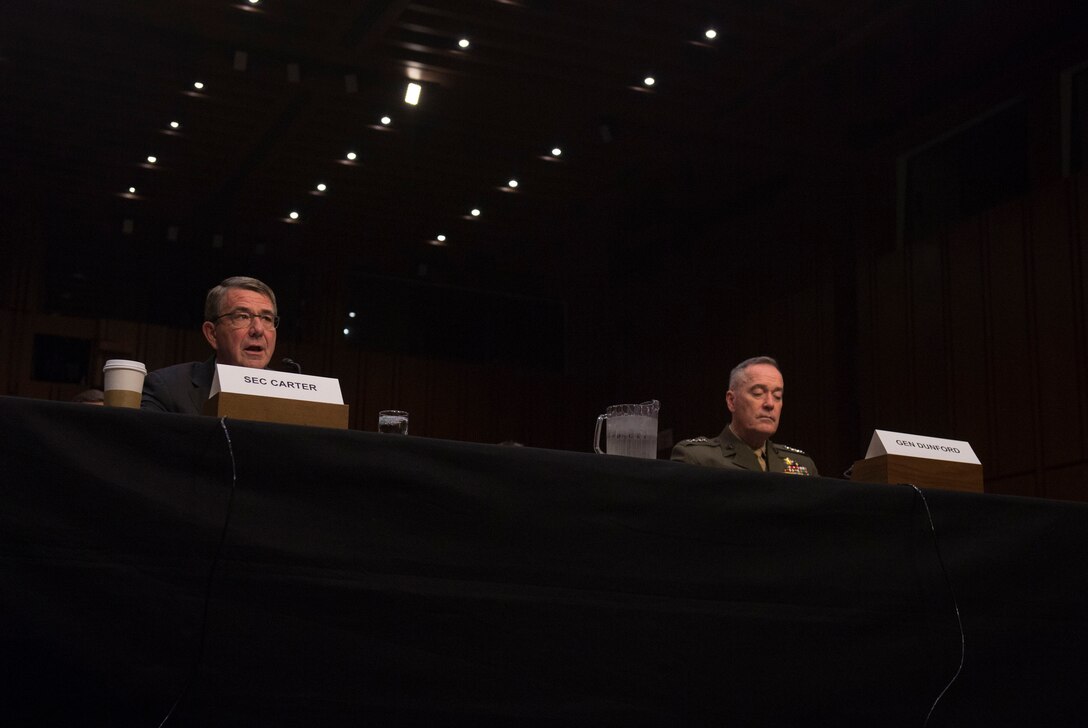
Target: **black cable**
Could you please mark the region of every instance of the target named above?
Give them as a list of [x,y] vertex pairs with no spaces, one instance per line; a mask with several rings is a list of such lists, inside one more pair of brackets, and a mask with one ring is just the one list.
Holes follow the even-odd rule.
[[201,622],[197,654],[192,668],[177,698],[159,725],[159,728],[163,728],[189,690],[198,673],[203,659],[212,586],[215,572],[219,562],[227,533],[231,515],[237,479],[236,464],[229,432],[224,417],[219,420],[225,435],[231,460],[232,470],[232,482],[225,516],[219,540],[207,578],[203,611]]
[[923,728],[927,726],[936,706],[961,673],[964,665],[966,652],[965,637],[960,611],[948,572],[940,552],[937,536],[931,513],[926,499],[922,490],[912,483],[908,483],[919,495],[925,508],[933,540],[935,552],[951,598],[960,634],[960,661],[955,673],[938,695],[931,706],[923,724]]

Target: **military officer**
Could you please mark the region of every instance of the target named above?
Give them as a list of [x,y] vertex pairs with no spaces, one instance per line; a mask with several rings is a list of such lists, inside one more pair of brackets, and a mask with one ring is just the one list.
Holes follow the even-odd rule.
[[748,359],[737,365],[730,374],[726,403],[731,415],[731,421],[717,438],[700,437],[679,442],[673,448],[671,459],[696,465],[802,475],[819,475],[814,461],[803,451],[772,442],[770,438],[777,432],[782,407],[783,377],[774,358],[763,356]]

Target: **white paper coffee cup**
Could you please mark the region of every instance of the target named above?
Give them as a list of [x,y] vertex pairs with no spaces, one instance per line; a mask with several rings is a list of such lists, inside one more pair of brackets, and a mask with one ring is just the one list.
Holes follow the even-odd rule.
[[140,404],[144,380],[147,372],[145,365],[141,362],[121,359],[111,359],[106,362],[103,368],[104,378],[104,398],[106,406],[133,408],[139,408]]

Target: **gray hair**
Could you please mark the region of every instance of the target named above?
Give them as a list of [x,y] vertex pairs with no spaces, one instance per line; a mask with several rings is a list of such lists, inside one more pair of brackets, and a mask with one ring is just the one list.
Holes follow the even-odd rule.
[[71,401],[74,403],[104,403],[104,395],[103,391],[96,389],[89,389],[81,392],[74,396]]
[[205,302],[204,321],[211,321],[221,314],[220,307],[229,289],[243,289],[259,293],[268,297],[271,301],[274,315],[279,313],[275,295],[269,286],[256,278],[241,276],[234,276],[226,279],[208,291]]
[[745,378],[745,373],[748,368],[755,365],[764,364],[772,366],[780,370],[778,363],[774,358],[767,356],[757,356],[745,360],[734,367],[730,372],[728,390],[735,390]]

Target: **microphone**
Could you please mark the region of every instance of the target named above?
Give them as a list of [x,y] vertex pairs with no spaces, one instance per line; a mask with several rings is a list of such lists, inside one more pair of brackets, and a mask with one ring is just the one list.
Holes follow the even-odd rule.
[[297,362],[290,358],[285,357],[280,361],[285,365],[294,369],[297,374],[301,374],[302,370],[301,365]]

